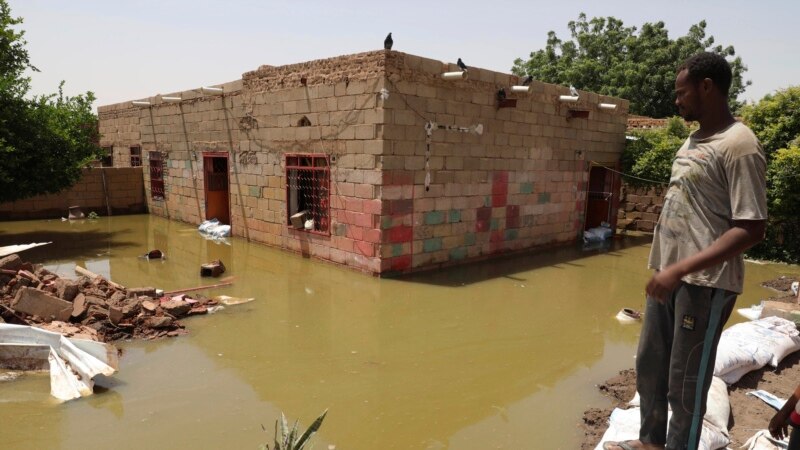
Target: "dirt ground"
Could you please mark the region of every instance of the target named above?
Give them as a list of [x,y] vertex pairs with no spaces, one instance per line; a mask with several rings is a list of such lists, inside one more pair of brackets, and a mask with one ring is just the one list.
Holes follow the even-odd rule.
[[[729,388],[729,395],[731,407],[731,418],[729,425],[731,442],[728,448],[738,448],[758,430],[764,429],[776,411],[759,399],[745,395],[749,391],[762,389],[782,398],[789,398],[800,380],[800,350],[786,357],[776,370],[768,366],[749,373]],[[589,450],[594,448],[600,440],[608,425],[608,419],[612,410],[616,407],[626,408],[626,403],[632,399],[635,392],[635,370],[626,369],[597,387],[612,400],[612,405],[606,409],[593,408],[584,412],[583,423],[585,434],[580,450]],[[780,279],[767,281],[763,285],[779,291],[788,291],[793,278],[780,277]],[[787,302],[793,302],[795,298],[787,293],[772,299]]]

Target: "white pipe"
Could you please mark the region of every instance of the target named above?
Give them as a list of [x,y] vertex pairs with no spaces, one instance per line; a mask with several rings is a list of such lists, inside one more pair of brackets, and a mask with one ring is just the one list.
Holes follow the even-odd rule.
[[598,106],[600,109],[609,110],[614,110],[618,107],[617,106],[616,104],[606,103],[599,103]]
[[177,103],[181,101],[182,99],[181,97],[163,96],[161,96],[161,100],[168,103]]
[[223,92],[223,88],[213,87],[201,87],[201,92],[204,94],[222,94]]
[[447,80],[456,80],[467,79],[467,72],[465,71],[456,71],[454,72],[446,72],[441,74],[442,79]]
[[511,91],[517,93],[529,93],[530,91],[530,86],[514,85],[516,86],[511,86]]
[[559,101],[564,102],[576,102],[579,100],[579,96],[561,95],[559,97]]
[[148,101],[131,101],[132,105],[137,106],[149,106],[152,104]]

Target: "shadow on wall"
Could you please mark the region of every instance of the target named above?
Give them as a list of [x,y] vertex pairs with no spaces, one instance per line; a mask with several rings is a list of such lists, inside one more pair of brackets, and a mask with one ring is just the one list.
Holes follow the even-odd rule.
[[37,231],[21,233],[8,233],[0,230],[0,246],[38,242],[53,242],[48,245],[27,250],[19,256],[24,260],[33,262],[45,260],[55,255],[62,259],[96,258],[100,254],[106,253],[113,249],[140,246],[138,243],[115,240],[115,235],[131,233],[131,230],[121,230],[110,232],[95,230],[65,231]]
[[616,251],[647,244],[652,241],[652,235],[617,235],[610,241],[610,245],[590,250],[584,250],[582,245],[574,245],[545,249],[536,250],[523,254],[510,256],[500,259],[488,260],[424,272],[415,273],[397,277],[398,280],[412,282],[453,287],[466,286],[492,279],[504,277],[517,281],[528,281],[516,274],[543,267],[556,267],[568,265],[581,267],[573,261],[603,253],[613,256],[620,256]]

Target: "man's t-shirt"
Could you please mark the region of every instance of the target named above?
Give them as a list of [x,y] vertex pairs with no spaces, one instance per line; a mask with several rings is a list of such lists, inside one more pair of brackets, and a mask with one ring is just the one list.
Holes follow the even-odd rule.
[[[709,138],[699,139],[690,136],[678,151],[673,163],[669,186],[659,220],[656,226],[649,261],[649,267],[658,270],[695,254],[708,247],[733,225],[733,220],[766,220],[767,214],[765,173],[766,163],[764,152],[752,131],[740,122],[736,122]],[[744,272],[743,256],[739,255],[717,265],[685,276],[682,280],[689,284],[721,288],[738,293],[742,292]]]

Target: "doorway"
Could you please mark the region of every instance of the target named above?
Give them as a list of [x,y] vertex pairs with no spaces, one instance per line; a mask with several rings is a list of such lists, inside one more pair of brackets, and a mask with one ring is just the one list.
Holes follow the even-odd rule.
[[230,224],[229,191],[228,166],[228,153],[215,152],[203,154],[204,180],[206,220],[217,218],[223,224]]
[[603,166],[593,165],[590,169],[586,200],[586,213],[585,217],[584,230],[601,226],[603,222],[608,223],[613,231],[616,227],[618,202],[618,192],[620,188],[619,179],[613,171]]

